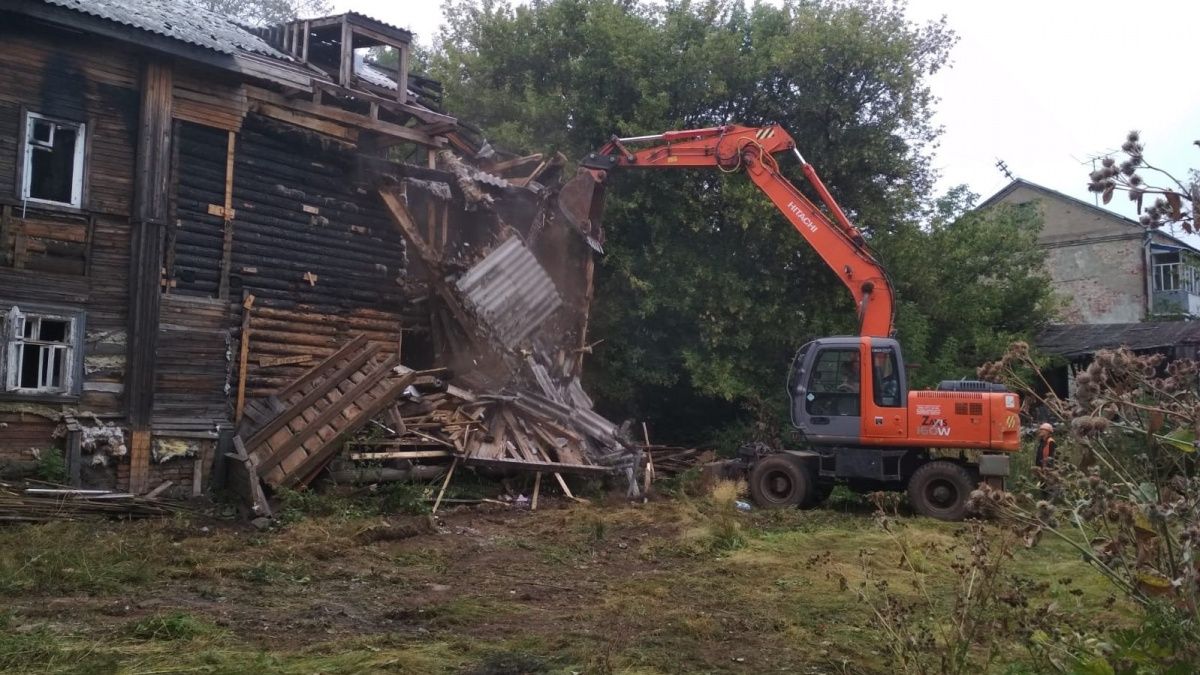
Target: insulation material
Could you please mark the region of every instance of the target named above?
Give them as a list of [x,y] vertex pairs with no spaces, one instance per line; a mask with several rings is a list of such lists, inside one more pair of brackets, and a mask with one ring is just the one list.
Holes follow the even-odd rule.
[[80,448],[83,453],[92,455],[92,464],[99,466],[107,465],[109,458],[125,456],[128,452],[124,429],[116,425],[93,416],[89,420],[81,417],[73,419],[78,423],[80,434]]
[[199,456],[200,442],[183,439],[171,439],[155,438],[152,447],[152,457],[154,462],[161,463],[180,458]]

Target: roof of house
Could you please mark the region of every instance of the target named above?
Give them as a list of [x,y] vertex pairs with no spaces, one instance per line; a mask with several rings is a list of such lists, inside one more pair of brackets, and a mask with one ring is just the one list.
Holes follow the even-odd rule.
[[78,12],[224,54],[233,54],[240,50],[286,60],[286,55],[270,46],[267,42],[222,15],[207,9],[191,0],[42,0],[47,4]]
[[1119,324],[1063,324],[1047,326],[1036,338],[1034,343],[1043,352],[1070,358],[1088,355],[1102,349],[1114,349],[1123,346],[1136,351],[1166,348],[1187,343],[1200,343],[1200,321],[1174,321],[1168,322],[1123,323]]
[[[1070,202],[1074,205],[1084,208],[1140,231],[1145,231],[1146,227],[1137,221],[1089,202],[1023,179],[1017,178],[993,195],[979,204],[976,208],[981,209],[998,203],[1004,198],[1022,186],[1054,198]],[[1152,231],[1155,237],[1164,239],[1176,246],[1200,253],[1196,247],[1160,229],[1156,229]]]

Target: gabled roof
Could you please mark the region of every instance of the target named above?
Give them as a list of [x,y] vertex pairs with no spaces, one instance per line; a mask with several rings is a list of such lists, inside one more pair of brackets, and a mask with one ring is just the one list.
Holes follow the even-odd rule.
[[[1089,202],[1020,178],[1017,178],[993,195],[979,204],[975,209],[982,209],[996,204],[1019,188],[1024,187],[1056,199],[1069,202],[1076,206],[1092,211],[1119,223],[1143,232],[1147,229],[1139,222]],[[1155,237],[1164,239],[1177,246],[1195,252],[1200,253],[1198,249],[1190,244],[1160,229],[1156,229],[1151,231]]]
[[42,0],[47,4],[88,15],[231,56],[239,51],[249,52],[284,60],[289,58],[252,33],[242,28],[225,16],[209,10],[189,0]]

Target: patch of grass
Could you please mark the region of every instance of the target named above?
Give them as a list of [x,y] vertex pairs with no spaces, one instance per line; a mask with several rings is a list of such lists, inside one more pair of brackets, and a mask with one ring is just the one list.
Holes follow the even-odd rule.
[[105,592],[144,584],[153,578],[155,567],[164,563],[172,548],[158,523],[139,523],[120,525],[68,522],[55,522],[35,525],[22,525],[0,528],[0,595],[39,593]]
[[431,487],[425,484],[396,482],[385,485],[379,488],[378,493],[379,500],[378,511],[382,514],[388,514],[399,513],[411,515],[425,515],[431,513],[431,504],[425,500]]
[[7,672],[14,672],[18,671],[33,672],[62,657],[63,650],[57,637],[42,626],[29,630],[16,630],[6,625],[0,633],[0,670]]
[[213,635],[219,632],[218,628],[211,623],[182,612],[177,612],[163,616],[152,616],[136,621],[129,626],[128,633],[134,637],[145,640],[186,641]]
[[323,493],[308,489],[298,490],[283,488],[275,493],[281,504],[276,518],[285,526],[307,518],[335,518],[345,520],[372,516],[378,511],[364,499],[356,499],[332,492]]
[[694,466],[676,475],[658,480],[655,484],[655,489],[665,496],[678,499],[688,497],[700,496],[703,492],[702,467]]
[[851,511],[864,508],[868,503],[862,494],[851,489],[847,486],[839,483],[834,486],[825,501],[824,506],[829,509],[845,511]]
[[[906,518],[902,534],[908,561],[871,516],[828,509],[737,511],[737,484],[718,484],[705,496],[614,507],[583,505],[534,512],[484,511],[447,516],[451,530],[426,546],[398,540],[362,545],[355,534],[380,522],[377,516],[350,518],[338,507],[267,533],[225,527],[199,536],[189,523],[58,524],[0,529],[0,583],[21,616],[42,616],[40,604],[71,602],[80,592],[99,595],[41,628],[17,627],[0,619],[0,670],[22,672],[136,672],[407,673],[610,672],[887,672],[885,637],[853,590],[868,577],[885,580],[904,603],[916,598],[918,580],[936,600],[939,616],[949,616],[954,597],[952,544],[965,525]],[[1038,549],[1014,551],[1013,571],[1043,586],[1057,605],[1110,625],[1130,624],[1128,613],[1105,604],[1109,589],[1069,551],[1045,541]],[[115,620],[104,609],[131,596],[198,599],[185,613]],[[394,610],[391,626],[360,623]],[[72,575],[82,561],[92,578],[78,582]],[[1024,654],[1020,639],[1013,638],[1014,659]],[[289,640],[263,639],[284,630]]]
[[251,565],[237,569],[235,573],[237,578],[251,583],[265,585],[289,583],[296,584],[308,584],[312,580],[308,575],[290,565],[286,565],[271,561],[259,561]]
[[36,468],[34,474],[40,480],[58,484],[65,484],[69,478],[66,463],[62,451],[55,448],[45,448],[38,451]]
[[549,660],[539,655],[525,652],[496,651],[487,654],[475,664],[463,670],[461,675],[536,675],[550,672],[551,664]]

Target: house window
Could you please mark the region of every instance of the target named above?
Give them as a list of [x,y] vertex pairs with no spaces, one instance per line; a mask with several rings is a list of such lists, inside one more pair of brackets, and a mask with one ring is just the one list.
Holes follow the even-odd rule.
[[69,312],[25,311],[15,305],[5,314],[4,371],[4,390],[16,394],[66,395],[74,392],[77,379],[81,316]]
[[1155,254],[1153,269],[1153,291],[1186,291],[1192,294],[1200,295],[1200,270],[1193,265],[1190,258],[1183,256],[1180,252],[1176,252]]
[[36,113],[28,112],[25,121],[25,137],[22,175],[21,198],[25,200],[79,207],[82,201],[85,137],[85,125],[48,118]]

